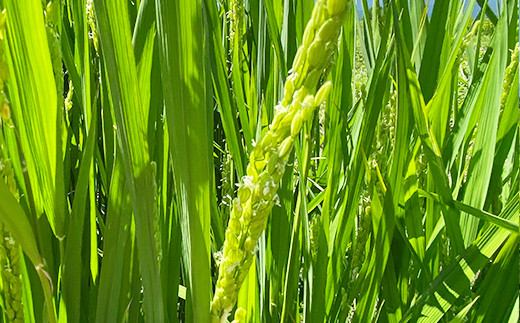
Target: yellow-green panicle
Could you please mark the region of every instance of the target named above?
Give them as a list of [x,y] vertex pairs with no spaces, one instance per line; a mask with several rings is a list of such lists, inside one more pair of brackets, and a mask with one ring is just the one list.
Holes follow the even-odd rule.
[[[324,79],[326,67],[330,64],[336,47],[341,28],[350,0],[317,0],[311,18],[306,27],[302,42],[296,54],[290,74],[285,83],[283,100],[275,108],[275,115],[268,131],[255,147],[251,154],[246,176],[242,178],[236,197],[232,204],[232,208],[223,249],[223,255],[219,270],[219,277],[211,306],[212,322],[227,322],[227,318],[236,303],[239,290],[247,274],[253,259],[258,239],[266,227],[268,216],[272,208],[278,201],[277,190],[293,146],[294,137],[298,135],[304,123],[311,118],[315,109],[322,104],[330,92],[332,85],[330,81],[324,82],[317,91],[319,81]],[[240,322],[243,313],[237,311],[235,318]]]

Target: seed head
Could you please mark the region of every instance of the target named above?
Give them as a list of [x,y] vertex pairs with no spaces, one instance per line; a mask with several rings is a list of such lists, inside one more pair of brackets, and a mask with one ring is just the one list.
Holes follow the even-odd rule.
[[[220,265],[215,295],[211,305],[212,318],[213,322],[225,322],[235,303],[240,287],[246,276],[253,259],[257,242],[267,224],[268,216],[273,206],[279,204],[277,190],[293,147],[294,137],[298,135],[304,123],[310,119],[315,108],[324,102],[331,89],[333,83],[325,82],[316,93],[318,82],[326,76],[325,68],[330,62],[340,30],[348,0],[317,0],[311,18],[305,29],[302,43],[297,52],[291,69],[284,86],[283,100],[275,107],[275,114],[267,132],[251,152],[247,169],[247,176],[243,177],[238,189],[237,196],[233,202],[223,250],[223,260]],[[245,318],[245,311],[239,308],[235,315],[235,322],[242,322]]]

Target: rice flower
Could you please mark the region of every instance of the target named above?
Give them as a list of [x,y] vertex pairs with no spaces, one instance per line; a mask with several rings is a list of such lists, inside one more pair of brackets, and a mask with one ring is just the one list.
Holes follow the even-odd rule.
[[310,119],[315,109],[323,103],[331,89],[332,83],[328,80],[316,91],[319,81],[324,78],[325,70],[331,59],[337,45],[337,41],[346,12],[350,0],[319,0],[315,4],[311,18],[306,27],[302,43],[297,52],[290,74],[285,83],[283,99],[275,108],[275,115],[269,129],[252,151],[247,169],[247,175],[243,177],[239,185],[237,196],[232,203],[232,208],[225,239],[216,290],[211,304],[212,322],[226,322],[229,314],[236,304],[238,293],[251,265],[258,239],[265,229],[269,213],[278,200],[277,193],[279,183],[284,173],[287,162],[293,147],[294,139],[299,133],[304,123]]

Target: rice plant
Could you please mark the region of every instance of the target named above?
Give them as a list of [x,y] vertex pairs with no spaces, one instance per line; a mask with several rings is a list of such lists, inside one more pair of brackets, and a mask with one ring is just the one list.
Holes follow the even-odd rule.
[[0,0],[0,322],[518,322],[520,315],[519,202],[520,164],[518,45],[518,0],[487,1],[361,0],[206,0],[184,1],[152,0]]

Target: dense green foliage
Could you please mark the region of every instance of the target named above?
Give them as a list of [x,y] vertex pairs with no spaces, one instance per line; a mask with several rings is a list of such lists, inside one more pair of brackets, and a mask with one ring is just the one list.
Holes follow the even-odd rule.
[[[237,243],[248,251],[248,271],[229,270],[224,284],[240,290],[218,311],[224,322],[230,307],[236,322],[517,322],[519,318],[519,197],[520,171],[518,44],[518,0],[502,0],[498,14],[482,9],[476,20],[471,17],[472,8],[484,0],[436,1],[430,16],[423,0],[386,0],[370,9],[366,0],[362,1],[363,18],[358,18],[356,4],[346,0],[322,0],[328,11],[320,23],[341,12],[341,33],[327,38],[326,32],[306,41],[304,33],[314,7],[314,0],[207,0],[185,1],[157,0],[0,0],[0,229],[0,322],[211,322],[210,305],[216,291],[219,269],[225,262],[225,244],[235,245],[235,227],[247,215],[231,213],[234,205],[254,193],[252,170],[276,169],[275,184],[269,184],[269,210],[261,219],[261,225]],[[286,94],[296,74],[309,81],[301,97]],[[285,121],[283,140],[271,144],[281,110],[293,116]],[[298,47],[317,44],[310,62],[299,64]],[[284,110],[294,101],[303,106],[302,111]]]

